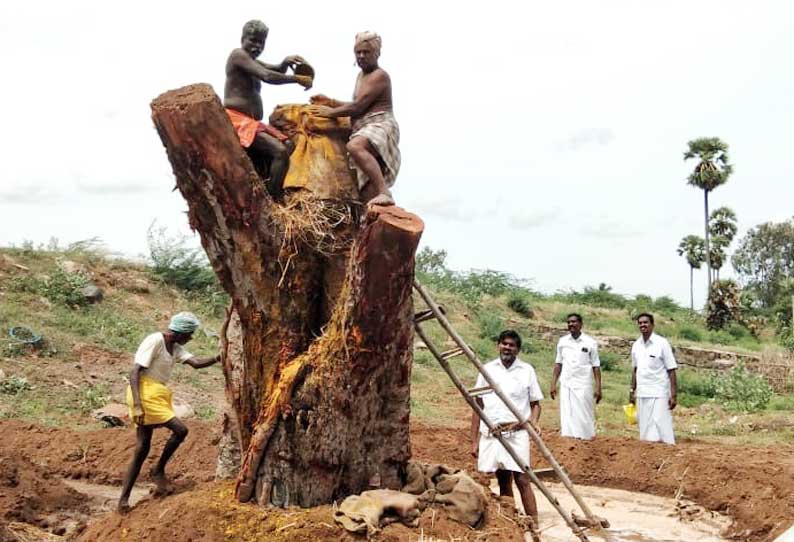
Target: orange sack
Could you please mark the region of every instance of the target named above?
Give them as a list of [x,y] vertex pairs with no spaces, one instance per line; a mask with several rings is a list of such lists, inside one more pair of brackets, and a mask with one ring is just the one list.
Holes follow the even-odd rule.
[[276,138],[283,143],[290,138],[274,127],[265,124],[241,112],[232,109],[226,108],[226,111],[238,136],[241,145],[245,148],[250,147],[257,133],[264,132]]

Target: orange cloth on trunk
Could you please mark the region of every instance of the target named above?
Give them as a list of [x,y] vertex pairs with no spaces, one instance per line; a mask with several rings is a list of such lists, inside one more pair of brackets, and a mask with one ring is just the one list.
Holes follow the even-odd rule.
[[290,138],[278,130],[271,126],[265,124],[241,112],[232,109],[226,108],[226,111],[238,136],[241,145],[245,148],[250,147],[257,133],[264,132],[276,138],[283,143]]

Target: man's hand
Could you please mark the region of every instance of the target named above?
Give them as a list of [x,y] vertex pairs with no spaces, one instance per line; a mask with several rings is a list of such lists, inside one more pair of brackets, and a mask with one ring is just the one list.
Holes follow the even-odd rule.
[[676,407],[677,403],[677,399],[675,396],[671,396],[668,401],[668,404],[669,408],[671,411]]
[[630,390],[629,397],[629,403],[634,404],[636,404],[635,392],[634,390]]
[[556,386],[551,388],[550,387],[549,395],[552,400],[554,400],[556,397],[557,392],[556,390]]
[[134,423],[138,425],[144,425],[145,417],[144,411],[140,405],[134,405],[133,410],[133,414],[132,418]]
[[311,88],[313,83],[313,79],[312,78],[307,76],[297,75],[295,77],[298,84],[304,87],[305,91]]
[[308,107],[308,111],[312,114],[316,116],[323,117],[330,117],[332,109],[331,107],[320,105],[313,105]]
[[533,420],[528,420],[528,422],[539,436],[541,435],[542,431],[538,423],[539,422],[531,421]]
[[299,55],[290,55],[284,58],[282,65],[283,64],[290,67],[294,69],[296,64],[302,64],[306,63],[305,59]]
[[600,403],[600,402],[602,398],[602,391],[601,389],[597,389],[595,393],[595,400],[596,404]]
[[472,446],[470,452],[471,454],[475,459],[478,458],[479,445],[479,441],[475,438],[472,442]]

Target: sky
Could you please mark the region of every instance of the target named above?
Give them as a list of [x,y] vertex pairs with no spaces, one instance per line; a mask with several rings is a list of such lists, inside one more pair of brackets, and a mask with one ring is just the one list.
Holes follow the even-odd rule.
[[[794,215],[794,166],[789,156],[794,140],[794,4],[787,2],[706,1],[408,2],[287,2],[72,2],[28,0],[0,4],[0,59],[6,75],[0,89],[0,246],[58,239],[61,245],[99,236],[112,251],[134,258],[147,254],[146,231],[153,221],[173,234],[189,233],[184,204],[150,117],[149,102],[163,91],[203,81],[222,93],[225,59],[238,44],[243,23],[256,17],[271,28],[262,61],[276,63],[289,54],[302,54],[316,69],[315,87],[306,93],[298,85],[263,86],[266,112],[277,104],[306,102],[315,92],[346,100],[351,95],[357,71],[352,53],[354,33],[374,29],[384,38],[380,63],[391,75],[404,162],[393,193],[399,205],[420,215],[427,225],[421,245],[446,250],[452,269],[497,269],[531,281],[533,288],[547,293],[605,283],[624,294],[668,295],[685,305],[689,300],[689,267],[675,251],[682,236],[703,233],[703,193],[685,183],[694,163],[682,160],[687,140],[717,136],[729,143],[735,175],[710,195],[711,209],[727,204],[738,214],[739,237],[758,223],[785,220]],[[706,277],[696,273],[696,302],[703,302]]]

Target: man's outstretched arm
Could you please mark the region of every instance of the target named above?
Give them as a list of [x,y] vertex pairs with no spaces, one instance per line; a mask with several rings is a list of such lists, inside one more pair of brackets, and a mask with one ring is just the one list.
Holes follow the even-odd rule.
[[[268,84],[280,84],[297,83],[307,88],[311,88],[311,78],[304,76],[289,75],[276,70],[271,66],[253,59],[244,50],[235,50],[231,56],[231,61],[233,66],[238,68]],[[285,66],[284,71],[287,71]]]

